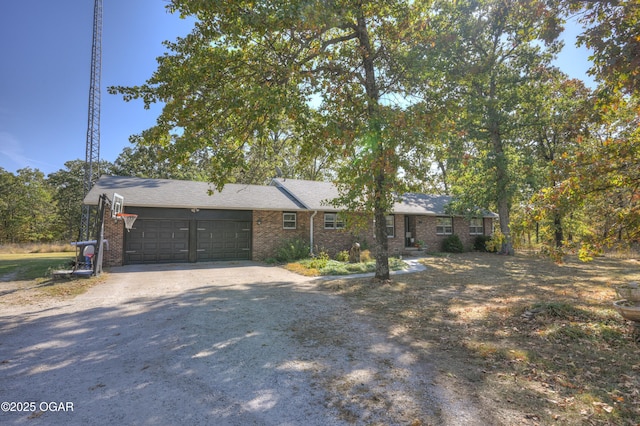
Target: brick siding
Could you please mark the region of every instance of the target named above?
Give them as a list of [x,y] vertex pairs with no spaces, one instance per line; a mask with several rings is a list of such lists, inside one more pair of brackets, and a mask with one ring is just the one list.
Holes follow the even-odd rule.
[[105,206],[104,225],[104,238],[108,240],[108,245],[105,245],[105,250],[103,254],[103,266],[107,267],[114,266],[123,266],[124,246],[124,231],[125,233],[124,221],[111,218],[111,211],[108,205]]
[[[309,243],[310,239],[310,222],[311,212],[297,212],[297,226],[295,230],[283,229],[283,211],[254,212],[253,233],[253,260],[263,260],[274,256],[277,249],[285,241],[295,238],[299,238]],[[357,235],[343,229],[324,229],[324,212],[318,212],[314,219],[314,251],[325,251],[332,257],[340,251],[349,249],[354,242],[362,242],[365,247],[373,248],[374,235],[373,224]],[[410,230],[415,241],[424,241],[427,251],[437,251],[441,250],[443,240],[449,236],[436,234],[437,216],[414,216],[410,224]],[[393,256],[401,255],[405,250],[405,215],[395,214],[395,235],[388,238],[389,254]],[[462,217],[454,217],[453,222],[453,232],[459,236],[466,250],[472,250],[476,236],[469,233],[469,222]],[[491,235],[492,227],[492,219],[486,217],[483,222],[484,228],[484,235]]]
[[[310,244],[310,223],[313,212],[297,211],[297,226],[295,230],[283,228],[283,211],[255,211],[253,217],[253,240],[252,244],[254,260],[264,260],[274,256],[278,248],[283,242],[295,238],[299,238]],[[348,250],[356,240],[362,242],[366,239],[366,234],[372,235],[372,230],[357,236],[350,232],[343,229],[324,229],[324,212],[318,212],[314,218],[314,251],[325,251],[332,257],[340,251]]]
[[[426,251],[437,251],[441,250],[443,241],[450,235],[445,235],[437,234],[437,216],[416,216],[416,241],[423,241],[426,245]],[[459,237],[464,246],[465,250],[472,250],[477,235],[471,235],[469,227],[470,225],[468,221],[461,217],[453,217],[453,233]],[[492,227],[492,220],[489,218],[484,218],[483,223],[484,235],[491,235]]]
[[[295,238],[299,238],[309,243],[310,237],[310,223],[312,212],[296,211],[296,229],[283,229],[283,211],[253,211],[252,260],[263,260],[274,257],[277,250],[285,241]],[[314,251],[324,250],[332,257],[340,251],[349,249],[355,241],[361,242],[365,248],[373,249],[374,235],[373,222],[368,228],[356,235],[346,229],[324,229],[324,212],[318,212],[314,219]],[[103,257],[103,266],[123,266],[124,248],[124,233],[126,232],[123,221],[112,219],[110,209],[106,205],[104,225],[105,237],[108,241]],[[437,251],[441,249],[442,242],[448,235],[436,235],[437,218],[433,216],[412,216],[410,223],[410,231],[415,241],[424,241],[427,251]],[[403,254],[405,247],[405,215],[395,214],[395,235],[388,239],[390,255],[395,256]],[[476,235],[469,235],[469,222],[462,218],[456,217],[453,221],[453,232],[459,236],[466,250],[472,250]],[[484,235],[491,235],[492,227],[492,219],[486,217],[483,222],[484,226]]]
[[307,212],[296,212],[296,229],[283,229],[283,211],[254,211],[252,227],[253,231],[252,240],[252,256],[253,260],[265,260],[274,256],[278,248],[286,241],[296,238],[300,238],[308,242],[309,238],[308,228],[310,214]]

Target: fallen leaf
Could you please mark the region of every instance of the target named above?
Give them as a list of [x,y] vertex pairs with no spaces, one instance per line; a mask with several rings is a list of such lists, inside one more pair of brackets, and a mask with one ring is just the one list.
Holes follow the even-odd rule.
[[605,403],[599,402],[593,402],[593,404],[596,408],[597,409],[601,409],[608,413],[610,413],[613,411],[613,407]]

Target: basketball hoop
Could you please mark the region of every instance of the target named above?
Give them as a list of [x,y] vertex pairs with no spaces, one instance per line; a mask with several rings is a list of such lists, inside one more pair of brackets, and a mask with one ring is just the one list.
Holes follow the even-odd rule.
[[117,213],[116,216],[117,219],[121,219],[124,221],[125,227],[129,232],[132,228],[132,227],[138,216],[139,215],[133,214],[121,213]]

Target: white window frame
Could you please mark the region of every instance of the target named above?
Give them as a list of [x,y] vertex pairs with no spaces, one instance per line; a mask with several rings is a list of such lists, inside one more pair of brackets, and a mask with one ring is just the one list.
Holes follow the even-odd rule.
[[293,212],[283,212],[283,229],[288,229],[293,230],[297,229],[297,213]]
[[395,216],[393,215],[386,215],[385,217],[387,232],[387,237],[390,238],[395,238]]
[[345,225],[344,221],[339,213],[324,213],[324,229],[344,229]]
[[470,221],[469,230],[470,228],[470,235],[484,235],[484,219],[482,218],[471,218]]
[[[452,235],[453,233],[453,218],[451,217],[443,217],[441,216],[436,218],[436,234],[439,235]],[[448,224],[443,224],[442,222],[446,220],[447,222],[448,220]]]

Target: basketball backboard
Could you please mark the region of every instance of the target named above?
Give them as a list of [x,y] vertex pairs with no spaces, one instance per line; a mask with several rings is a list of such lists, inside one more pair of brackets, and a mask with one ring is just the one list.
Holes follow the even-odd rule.
[[124,211],[124,197],[114,192],[113,197],[111,209],[112,217],[115,218],[117,214],[125,212]]

